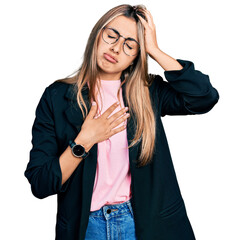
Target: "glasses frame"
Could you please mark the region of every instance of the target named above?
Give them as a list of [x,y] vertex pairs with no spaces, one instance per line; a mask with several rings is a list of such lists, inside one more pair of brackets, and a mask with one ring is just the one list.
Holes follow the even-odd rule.
[[[103,27],[102,32],[102,38],[104,41],[105,42],[108,44],[114,44],[121,38],[119,37],[123,37],[125,40],[123,44],[123,50],[126,55],[131,56],[135,56],[139,53],[140,49],[140,45],[135,39],[129,38],[131,37],[126,38],[123,36],[116,30],[110,27],[105,27],[107,26]],[[138,52],[137,54],[131,55],[127,54],[124,49],[124,46],[127,40],[131,40],[136,42],[137,43],[139,47]],[[105,29],[109,29],[113,30],[117,35],[118,33],[118,37],[114,43],[109,43],[104,40],[103,33]]]

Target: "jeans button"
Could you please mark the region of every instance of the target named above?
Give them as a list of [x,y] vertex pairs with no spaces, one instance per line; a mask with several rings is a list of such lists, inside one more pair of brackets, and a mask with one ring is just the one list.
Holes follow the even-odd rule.
[[107,213],[110,214],[111,213],[111,209],[107,209]]

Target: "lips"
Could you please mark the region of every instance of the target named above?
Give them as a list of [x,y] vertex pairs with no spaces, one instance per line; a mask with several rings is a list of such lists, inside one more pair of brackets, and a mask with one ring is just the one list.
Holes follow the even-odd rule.
[[117,63],[118,62],[116,58],[110,55],[111,54],[104,53],[104,57],[109,61],[115,63]]

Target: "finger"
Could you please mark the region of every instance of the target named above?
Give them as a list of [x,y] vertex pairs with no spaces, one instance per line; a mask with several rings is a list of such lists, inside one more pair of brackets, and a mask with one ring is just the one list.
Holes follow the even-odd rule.
[[130,117],[130,114],[129,113],[125,113],[124,115],[112,123],[116,125],[114,126],[117,126],[121,124],[123,122],[125,125],[125,121]]
[[146,25],[148,24],[146,20],[136,13],[140,20],[144,26],[148,26]]
[[111,136],[121,131],[125,130],[127,126],[126,125],[122,125],[122,126],[115,129],[112,129],[111,132]]
[[128,109],[124,108],[122,109],[116,113],[112,115],[109,119],[110,123],[111,123],[117,119],[119,118],[119,119],[123,118],[120,116],[125,116],[126,112]]
[[110,107],[103,113],[101,117],[105,118],[106,120],[110,114],[119,106],[119,102],[117,105],[117,103],[113,103],[115,104],[111,105],[111,107]]
[[109,119],[109,123],[111,124],[112,122],[112,125],[114,121],[116,124],[118,120],[120,120],[119,123],[124,120],[121,120],[126,118],[123,118],[130,115],[126,115],[129,113],[126,113],[127,109],[123,108],[123,109],[116,113],[112,115]]
[[150,26],[154,26],[153,18],[151,13],[146,9],[145,10],[146,16],[148,20],[148,25]]
[[120,124],[125,125],[127,124],[125,122],[129,116],[129,114],[125,116],[120,118],[121,119],[119,119],[115,121],[110,125],[111,129],[113,129],[120,125]]
[[92,102],[92,105],[90,110],[87,116],[87,118],[93,119],[95,117],[97,110],[97,106],[96,102]]

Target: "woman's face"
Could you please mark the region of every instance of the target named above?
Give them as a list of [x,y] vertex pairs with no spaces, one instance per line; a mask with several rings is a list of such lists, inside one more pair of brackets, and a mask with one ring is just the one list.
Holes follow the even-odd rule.
[[[97,61],[100,77],[101,79],[106,80],[116,80],[120,79],[122,71],[128,67],[133,61],[137,55],[133,56],[128,56],[123,50],[123,44],[125,40],[123,37],[120,37],[118,41],[113,44],[109,44],[104,41],[101,33],[98,40],[98,44]],[[134,39],[138,42],[136,22],[132,19],[128,18],[124,16],[118,16],[109,23],[106,27],[110,27],[116,30],[123,36],[126,38],[130,37]],[[107,54],[115,58],[117,60],[114,62],[110,61]]]

